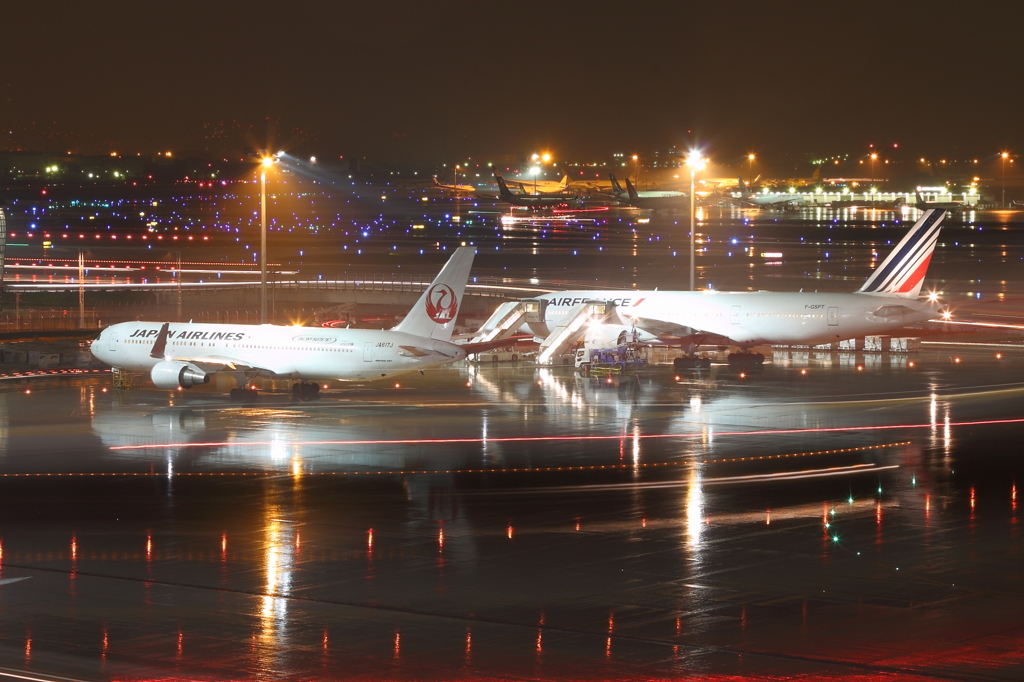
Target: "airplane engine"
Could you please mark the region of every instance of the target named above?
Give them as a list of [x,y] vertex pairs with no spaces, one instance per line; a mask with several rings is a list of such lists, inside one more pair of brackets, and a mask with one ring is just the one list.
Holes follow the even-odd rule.
[[655,340],[655,336],[629,326],[609,324],[598,324],[590,327],[584,337],[584,349],[602,349],[619,347],[631,343],[641,343]]
[[179,388],[190,388],[197,385],[208,383],[211,375],[199,368],[189,363],[177,361],[163,361],[154,365],[151,371],[151,380],[158,389],[175,390]]

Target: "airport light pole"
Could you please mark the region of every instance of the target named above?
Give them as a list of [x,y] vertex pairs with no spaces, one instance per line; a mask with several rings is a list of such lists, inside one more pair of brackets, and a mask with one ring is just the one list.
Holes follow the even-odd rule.
[[1006,205],[1005,198],[1005,173],[1006,161],[1009,156],[1008,152],[1005,151],[1000,154],[1002,167],[1002,198],[1000,207],[1004,209]]
[[695,291],[695,230],[696,226],[695,213],[695,179],[697,171],[705,168],[706,164],[706,160],[700,157],[696,152],[692,152],[687,158],[686,162],[690,169],[690,244],[689,287],[689,291]]
[[276,161],[275,157],[265,156],[261,162],[261,172],[260,176],[261,188],[261,238],[260,257],[261,279],[260,298],[261,302],[260,311],[260,324],[267,324],[267,260],[266,256],[267,244],[266,209],[266,172]]
[[877,158],[877,153],[871,153],[870,157],[871,173],[871,182],[874,186],[875,178],[874,168],[875,166],[875,161]]
[[754,153],[749,153],[747,159],[748,157],[748,174],[752,184],[754,175],[753,177],[752,169],[753,163],[756,157]]

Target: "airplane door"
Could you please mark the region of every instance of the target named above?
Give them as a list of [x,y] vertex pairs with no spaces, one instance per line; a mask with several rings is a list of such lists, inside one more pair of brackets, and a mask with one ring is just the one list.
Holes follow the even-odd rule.
[[109,345],[109,351],[116,351],[117,347],[116,345],[117,341],[117,332],[112,332],[110,336]]
[[829,307],[827,313],[828,326],[839,326],[839,307]]
[[740,316],[741,306],[737,305],[731,306],[731,324],[740,324]]
[[364,362],[372,362],[373,358],[373,342],[366,342],[364,345]]

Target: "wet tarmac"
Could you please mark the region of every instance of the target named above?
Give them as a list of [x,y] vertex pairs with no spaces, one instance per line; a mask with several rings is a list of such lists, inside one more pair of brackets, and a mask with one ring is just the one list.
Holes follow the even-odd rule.
[[215,393],[112,390],[109,375],[4,382],[0,389],[0,670],[40,679],[670,679],[911,679],[1016,680],[1024,677],[1024,563],[1017,494],[1024,425],[1024,348],[929,344],[911,356],[778,351],[759,374],[718,366],[676,377],[664,366],[610,381],[579,376],[570,368],[453,366],[388,385],[329,391],[321,401],[296,403],[282,393],[242,407]]

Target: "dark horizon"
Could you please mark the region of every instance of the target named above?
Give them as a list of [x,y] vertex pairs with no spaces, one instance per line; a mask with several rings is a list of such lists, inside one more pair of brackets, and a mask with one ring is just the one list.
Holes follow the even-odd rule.
[[499,157],[545,150],[566,161],[698,144],[723,161],[751,151],[763,156],[848,154],[896,144],[916,155],[977,155],[1022,149],[1017,113],[1023,103],[1014,32],[1024,12],[1018,5],[966,9],[951,2],[837,5],[789,3],[784,7],[747,3],[720,8],[675,3],[559,5],[521,3],[472,7],[457,3],[373,6],[179,3],[154,7],[104,1],[87,5],[44,3],[10,8],[3,49],[9,69],[3,84],[3,147],[102,154],[112,152],[240,153],[242,145],[276,147],[328,156],[364,156],[387,162]]

